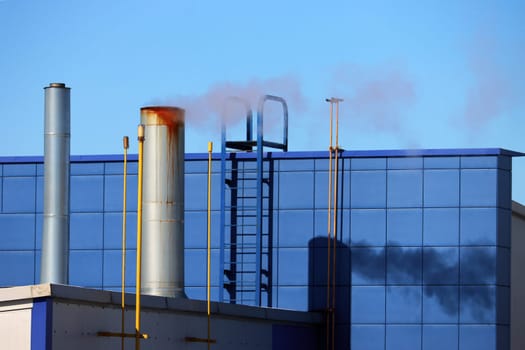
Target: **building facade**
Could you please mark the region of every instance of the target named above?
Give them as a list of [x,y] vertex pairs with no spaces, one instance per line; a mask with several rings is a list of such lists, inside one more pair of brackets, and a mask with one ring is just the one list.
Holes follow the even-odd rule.
[[[338,164],[336,299],[336,343],[338,349],[510,349],[511,181],[512,157],[522,154],[500,149],[471,149],[467,150],[374,151],[343,151]],[[261,306],[305,311],[325,311],[327,298],[328,152],[276,152],[265,155],[265,171],[272,179],[267,195],[268,238],[265,261],[268,276]],[[123,156],[76,156],[71,161],[69,284],[109,290],[120,290]],[[0,287],[39,284],[42,226],[43,166],[41,157],[0,158],[0,267]],[[206,299],[206,238],[207,154],[187,154],[185,164],[185,289],[189,298]],[[231,255],[223,229],[231,221],[232,211],[225,203],[231,200],[231,190],[224,192],[223,173],[235,167],[251,169],[256,158],[248,153],[229,156],[223,170],[219,155],[214,155],[212,170],[212,299],[231,303],[231,289],[227,288],[226,259]],[[136,157],[131,157],[128,170],[128,226],[126,287],[133,292],[135,283],[137,172]]]

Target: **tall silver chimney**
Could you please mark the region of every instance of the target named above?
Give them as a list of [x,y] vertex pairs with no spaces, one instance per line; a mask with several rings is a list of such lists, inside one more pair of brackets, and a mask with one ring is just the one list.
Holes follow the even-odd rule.
[[141,291],[146,294],[170,297],[186,297],[184,290],[184,110],[176,107],[143,107],[141,111],[141,124],[145,125],[143,191],[143,235],[142,284]]
[[70,89],[62,83],[51,83],[45,90],[45,115],[44,138],[44,195],[43,230],[41,264],[40,283],[55,283],[68,284],[69,242],[69,199],[70,159]]

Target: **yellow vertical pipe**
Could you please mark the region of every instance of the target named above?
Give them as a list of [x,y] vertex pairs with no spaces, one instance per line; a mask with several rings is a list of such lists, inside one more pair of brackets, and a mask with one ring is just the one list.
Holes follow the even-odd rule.
[[339,110],[339,101],[336,101],[336,125],[335,129],[336,133],[335,144],[335,164],[334,185],[333,208],[333,235],[334,239],[333,248],[333,266],[332,277],[333,281],[332,290],[332,350],[335,346],[335,319],[336,287],[336,259],[337,237],[337,219],[338,185],[338,174],[339,176],[338,163],[339,148],[338,141],[338,132]]
[[[123,336],[124,334],[125,322],[125,277],[126,255],[126,226],[127,196],[127,151],[129,147],[129,138],[124,135],[123,140],[124,155],[123,176],[123,207],[122,230],[122,260],[121,283],[122,283],[121,290],[121,332]],[[121,340],[121,350],[124,350],[124,335]]]
[[140,332],[141,321],[140,314],[141,302],[140,298],[141,288],[141,271],[142,249],[142,211],[143,179],[143,154],[144,132],[144,125],[138,125],[138,182],[137,205],[137,239],[136,268],[136,295],[135,330],[135,349],[140,350],[140,339],[142,336]]
[[326,349],[329,350],[329,341],[330,319],[331,308],[330,303],[330,283],[331,285],[330,271],[331,271],[330,267],[331,241],[331,212],[332,190],[332,149],[333,142],[332,138],[333,122],[333,105],[334,104],[330,103],[330,118],[329,125],[330,129],[329,134],[329,160],[328,183],[328,207],[327,214],[328,212],[327,223],[327,276],[326,311]]
[[212,159],[213,143],[208,141],[208,164],[207,205],[207,327],[207,346],[210,350],[211,342],[211,306],[210,302],[211,294],[210,290],[211,278],[210,279],[211,273],[211,179]]

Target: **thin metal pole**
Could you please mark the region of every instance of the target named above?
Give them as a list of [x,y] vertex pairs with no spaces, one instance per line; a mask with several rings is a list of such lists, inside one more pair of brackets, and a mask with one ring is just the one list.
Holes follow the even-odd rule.
[[334,185],[333,208],[333,237],[334,241],[333,246],[333,260],[332,269],[333,267],[332,276],[333,283],[332,290],[332,349],[336,348],[335,347],[335,329],[336,325],[335,323],[336,301],[336,262],[337,240],[337,220],[338,184],[338,178],[339,174],[338,163],[339,148],[338,141],[339,103],[340,102],[337,98],[335,101],[336,107],[336,122],[335,133],[336,131],[335,148],[334,152],[335,154],[335,164]]
[[144,125],[138,125],[138,182],[137,205],[137,236],[136,277],[136,301],[135,324],[135,350],[140,350],[140,340],[142,336],[140,332],[141,321],[140,314],[141,302],[140,298],[141,294],[141,273],[142,251],[142,206],[143,184],[143,158],[144,136]]
[[[326,349],[329,350],[329,338],[331,306],[330,299],[330,287],[331,281],[330,274],[331,270],[330,265],[331,261],[330,257],[331,253],[331,212],[332,190],[332,149],[333,142],[332,138],[333,122],[333,106],[330,102],[330,126],[329,137],[330,141],[329,146],[329,160],[328,183],[328,207],[327,214],[328,212],[327,223],[327,281],[326,304]],[[331,101],[327,99],[328,102]]]
[[121,331],[122,335],[121,342],[121,350],[124,350],[124,341],[125,319],[125,279],[126,257],[126,226],[127,196],[127,153],[129,146],[129,139],[126,135],[123,138],[124,159],[123,172],[123,206],[122,229],[122,255],[121,288]]
[[210,301],[211,295],[210,291],[211,271],[211,179],[212,159],[213,143],[208,141],[208,182],[207,186],[208,190],[207,197],[207,341],[207,348],[210,349],[211,343],[211,306]]

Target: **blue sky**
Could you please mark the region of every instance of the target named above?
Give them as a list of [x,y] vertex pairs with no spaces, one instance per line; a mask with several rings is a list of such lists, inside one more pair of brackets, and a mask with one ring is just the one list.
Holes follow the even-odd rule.
[[[525,69],[525,1],[302,1],[267,1],[254,3],[245,1],[84,1],[0,0],[0,116],[4,125],[0,146],[0,155],[41,155],[43,151],[43,87],[52,82],[63,82],[72,88],[72,130],[71,149],[73,154],[97,154],[120,153],[122,135],[135,136],[141,106],[153,104],[176,104],[188,109],[186,152],[205,152],[207,141],[219,141],[215,112],[218,100],[233,92],[250,97],[262,93],[282,95],[290,102],[290,150],[322,150],[328,147],[328,106],[324,99],[331,96],[342,97],[340,143],[346,149],[447,148],[498,147],[525,152]],[[525,159],[514,159],[514,198],[525,203],[525,187],[519,179],[525,177]],[[278,135],[276,127],[267,131],[271,135]],[[269,108],[268,113],[277,114],[278,110]],[[131,152],[137,151],[132,141]]]

